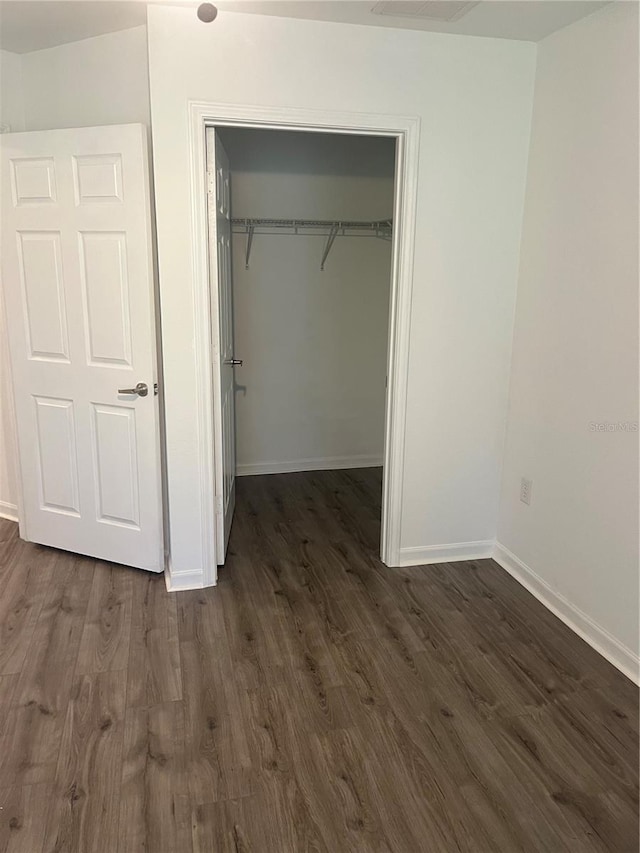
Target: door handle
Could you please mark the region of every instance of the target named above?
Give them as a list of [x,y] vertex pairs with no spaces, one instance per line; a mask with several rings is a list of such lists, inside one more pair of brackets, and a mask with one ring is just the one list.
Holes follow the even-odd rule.
[[243,359],[232,358],[230,359],[226,359],[224,360],[224,364],[234,366],[242,366],[243,364]]
[[136,395],[142,397],[148,396],[148,387],[146,383],[140,382],[133,388],[125,389],[119,389],[117,394],[121,394]]

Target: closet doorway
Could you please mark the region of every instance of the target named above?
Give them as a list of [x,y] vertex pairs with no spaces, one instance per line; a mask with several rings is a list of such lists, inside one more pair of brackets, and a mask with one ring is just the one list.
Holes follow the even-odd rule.
[[207,233],[207,245],[195,244],[196,296],[206,274],[209,320],[210,411],[200,415],[211,436],[211,473],[216,487],[211,531],[218,566],[224,562],[237,488],[246,496],[269,480],[286,489],[309,474],[309,484],[321,482],[322,471],[339,484],[343,472],[356,477],[355,501],[359,489],[377,491],[380,557],[388,565],[397,565],[399,535],[414,215],[414,187],[417,162],[417,124],[411,119],[376,122],[381,130],[338,128],[327,122],[270,125],[264,120],[207,120],[205,106],[192,105],[194,203],[199,169],[206,175],[206,205],[193,204],[195,233]]

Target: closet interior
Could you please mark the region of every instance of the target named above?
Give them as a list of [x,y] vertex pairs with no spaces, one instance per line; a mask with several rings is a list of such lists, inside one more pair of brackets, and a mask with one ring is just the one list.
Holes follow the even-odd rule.
[[239,128],[216,129],[229,161],[234,354],[243,363],[235,368],[235,427],[236,473],[239,477],[307,471],[382,468],[385,434],[385,405],[394,200],[395,138]]

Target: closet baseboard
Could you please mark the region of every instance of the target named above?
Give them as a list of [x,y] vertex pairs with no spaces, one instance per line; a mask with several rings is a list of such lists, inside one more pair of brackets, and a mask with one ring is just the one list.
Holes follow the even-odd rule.
[[425,565],[443,562],[450,562],[483,559],[491,557],[494,545],[494,540],[483,540],[428,546],[408,547],[402,548],[400,552],[400,566],[405,567]]
[[381,467],[383,463],[383,456],[361,455],[363,456],[348,456],[313,458],[276,462],[251,463],[237,465],[236,476],[248,476],[321,470],[353,469],[371,467]]

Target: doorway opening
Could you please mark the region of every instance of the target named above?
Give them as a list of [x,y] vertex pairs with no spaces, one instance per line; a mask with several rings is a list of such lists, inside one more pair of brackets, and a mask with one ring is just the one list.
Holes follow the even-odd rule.
[[[226,184],[215,158],[215,134],[231,128],[294,132],[300,138],[302,133],[363,137],[387,137],[396,149],[392,217],[371,215],[379,228],[385,221],[391,237],[391,261],[386,358],[386,388],[384,392],[383,461],[379,558],[388,566],[399,566],[406,410],[419,133],[419,122],[416,118],[232,105],[192,103],[190,107],[192,228],[193,232],[195,339],[198,415],[196,426],[200,469],[200,504],[204,555],[203,585],[217,582],[217,566],[224,560],[224,538],[229,527],[227,510],[234,507],[236,464],[230,464],[229,443],[223,447],[224,425],[230,418],[224,414],[221,394],[224,362],[247,358],[220,336],[221,328],[233,328],[233,323],[220,325],[220,307],[232,303],[234,293],[230,284],[226,295],[220,291],[225,269],[231,270],[231,228],[245,228],[235,235],[236,251],[244,268],[249,254],[249,273],[255,263],[258,241],[262,241],[262,253],[269,240],[282,247],[287,240],[318,241],[317,265],[330,264],[340,243],[360,241],[338,233],[286,236],[260,233],[254,220],[271,218],[271,216],[237,216],[231,210],[231,180]],[[209,221],[216,222],[223,211],[215,211],[215,198],[219,203],[226,191],[229,199],[227,249],[219,247],[217,230],[209,235]],[[361,241],[384,241],[386,234]],[[321,226],[335,224],[323,218]],[[226,434],[235,436],[235,430],[226,429]],[[244,368],[234,365],[238,374]]]
[[207,128],[208,172],[215,176],[208,184],[208,211],[214,379],[214,409],[218,564],[224,563],[237,492],[241,506],[266,487],[256,477],[281,475],[272,498],[279,502],[296,490],[299,500],[315,491],[325,510],[329,500],[347,527],[354,518],[354,501],[370,503],[370,513],[365,513],[368,547],[378,550],[385,437],[385,408],[391,280],[396,141],[388,137],[240,128]]

